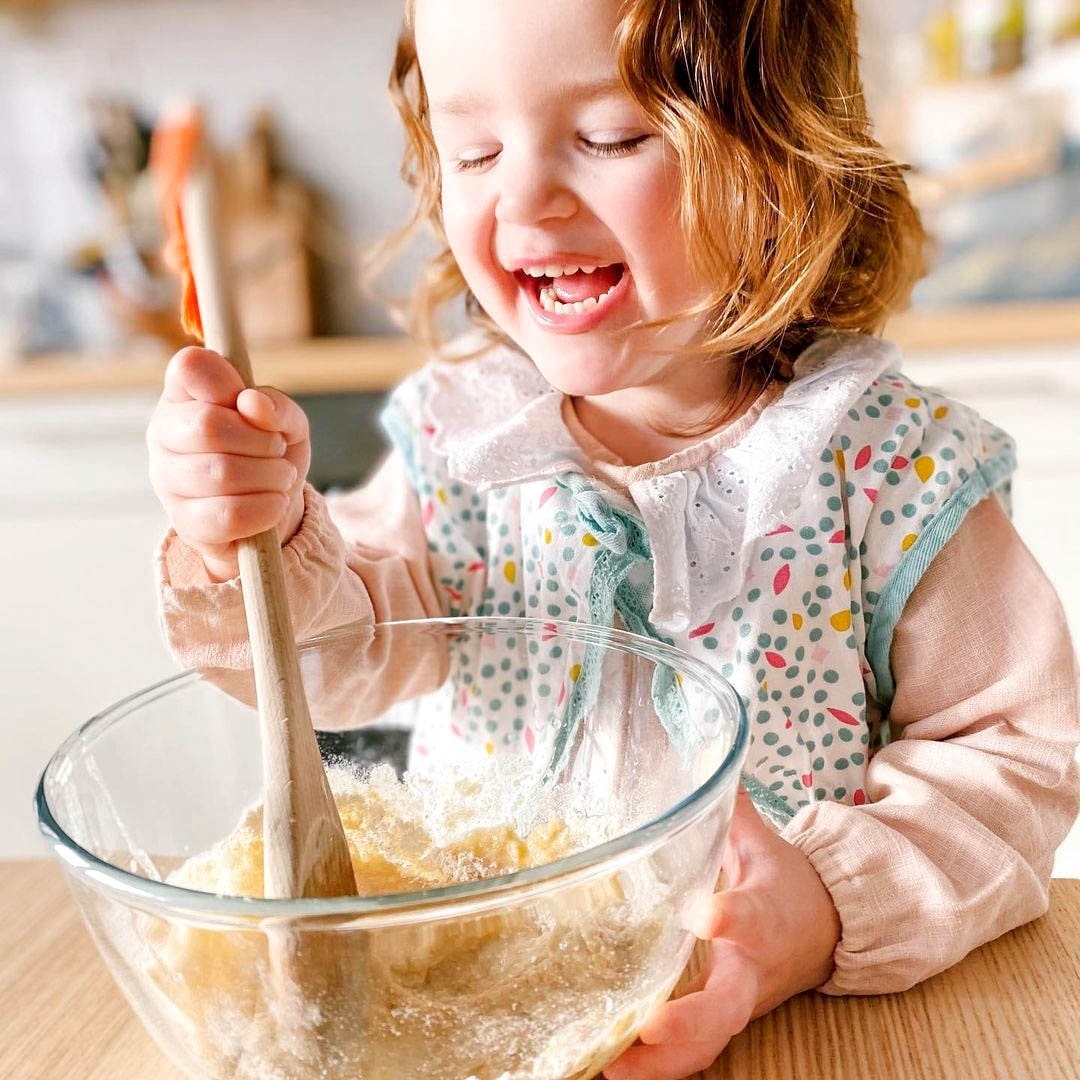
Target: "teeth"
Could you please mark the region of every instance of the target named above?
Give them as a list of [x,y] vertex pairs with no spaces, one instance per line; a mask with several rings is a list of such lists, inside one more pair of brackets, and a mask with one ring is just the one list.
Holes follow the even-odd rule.
[[604,303],[611,295],[617,286],[613,286],[598,297],[587,297],[585,300],[568,304],[563,303],[555,298],[554,291],[551,286],[545,286],[540,290],[539,301],[544,310],[550,313],[563,315],[582,314]]
[[553,264],[542,266],[524,267],[524,272],[529,276],[536,278],[547,277],[552,279],[581,272],[591,274],[599,267],[595,265],[581,266],[562,266]]

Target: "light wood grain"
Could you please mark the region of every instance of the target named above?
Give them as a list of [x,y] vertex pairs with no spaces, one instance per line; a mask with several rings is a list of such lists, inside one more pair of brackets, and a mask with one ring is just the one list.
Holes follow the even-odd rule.
[[[977,950],[953,969],[901,995],[837,999],[815,994],[802,995],[752,1024],[700,1080],[1031,1080],[1076,1080],[1080,1075],[1080,880],[1055,880],[1050,914]],[[73,906],[57,864],[42,860],[0,862],[0,1075],[7,1080],[181,1080],[182,1073],[167,1063],[115,988]]]
[[[250,350],[261,384],[274,386],[291,395],[345,393],[383,393],[424,362],[422,350],[408,338],[393,336],[369,336],[361,337],[320,337],[286,344],[264,345]],[[44,395],[139,392],[160,393],[168,354],[128,356],[97,353],[81,355],[58,353],[40,355],[10,368],[0,367],[0,398],[32,398]]]
[[[294,632],[290,616],[279,539],[273,528],[238,543],[238,560],[252,656],[261,729],[264,788],[263,825],[264,894],[270,898],[356,895],[356,886],[348,846],[321,759],[303,687]],[[184,226],[206,347],[226,356],[248,388],[256,385],[236,307],[218,215],[217,184],[208,147],[191,162],[181,200]],[[283,953],[287,961],[292,949],[284,948]]]

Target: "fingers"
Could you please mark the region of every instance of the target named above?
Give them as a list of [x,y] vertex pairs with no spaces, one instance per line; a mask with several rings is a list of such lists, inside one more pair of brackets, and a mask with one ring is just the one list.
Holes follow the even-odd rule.
[[166,500],[166,510],[177,533],[190,544],[204,551],[222,551],[231,543],[277,527],[289,507],[289,498],[286,494],[261,492],[256,494],[187,499],[173,497]]
[[250,423],[264,431],[275,431],[281,434],[290,447],[308,439],[309,427],[306,415],[297,403],[283,393],[271,387],[261,387],[257,389],[244,389],[236,399],[236,409]]
[[151,482],[178,535],[202,554],[209,570],[214,562],[221,575],[230,576],[235,567],[235,541],[275,528],[286,542],[303,518],[303,483],[310,465],[311,452],[306,415],[294,401],[273,388],[246,388],[240,375],[225,358],[211,350],[193,347],[180,350],[168,364],[163,392],[147,431]]
[[748,893],[735,889],[726,890],[702,897],[688,908],[685,918],[685,926],[697,937],[704,940],[726,937],[742,940],[749,934],[754,934],[759,914],[756,904]]
[[603,1072],[609,1080],[674,1080],[708,1068],[725,1048],[732,1037],[744,1029],[751,1017],[757,997],[758,981],[752,966],[736,947],[722,946],[713,950],[707,984],[703,989],[666,1003],[655,1011],[641,1031],[639,1044],[630,1048]]
[[267,431],[254,427],[233,408],[196,401],[186,401],[157,411],[151,423],[151,441],[167,451],[178,454],[228,454],[264,458],[281,458],[288,447],[285,439],[278,431]]
[[298,469],[285,458],[260,458],[226,454],[180,454],[167,452],[156,457],[151,464],[151,478],[156,490],[165,491],[178,498],[202,498],[219,496],[290,492],[298,478]]

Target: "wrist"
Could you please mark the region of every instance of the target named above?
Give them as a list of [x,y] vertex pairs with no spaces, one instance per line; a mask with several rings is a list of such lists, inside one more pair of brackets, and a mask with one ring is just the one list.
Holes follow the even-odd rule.
[[842,935],[842,924],[831,895],[804,854],[797,852],[803,864],[796,873],[801,879],[797,893],[791,898],[797,900],[797,911],[788,913],[786,932],[779,932],[766,939],[773,945],[767,957],[762,956],[760,990],[754,1017],[761,1016],[789,998],[822,985],[832,976],[835,965],[834,956]]
[[212,554],[204,552],[200,552],[204,567],[209,581],[214,584],[219,584],[235,579],[239,573],[239,567],[235,552],[227,555]]

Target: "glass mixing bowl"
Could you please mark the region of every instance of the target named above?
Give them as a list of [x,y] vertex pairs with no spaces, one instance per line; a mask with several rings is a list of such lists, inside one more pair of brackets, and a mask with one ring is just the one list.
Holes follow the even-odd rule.
[[193,1077],[481,1080],[594,1076],[632,1041],[649,1011],[671,993],[693,948],[684,906],[714,889],[748,738],[746,715],[737,692],[708,666],[670,647],[620,631],[531,620],[468,618],[344,627],[301,645],[301,666],[315,726],[349,733],[350,759],[327,761],[366,896],[324,899],[261,899],[259,730],[250,672],[215,669],[181,674],[119,702],[70,736],[47,765],[35,796],[39,820],[110,971],[151,1035],[171,1059]]

